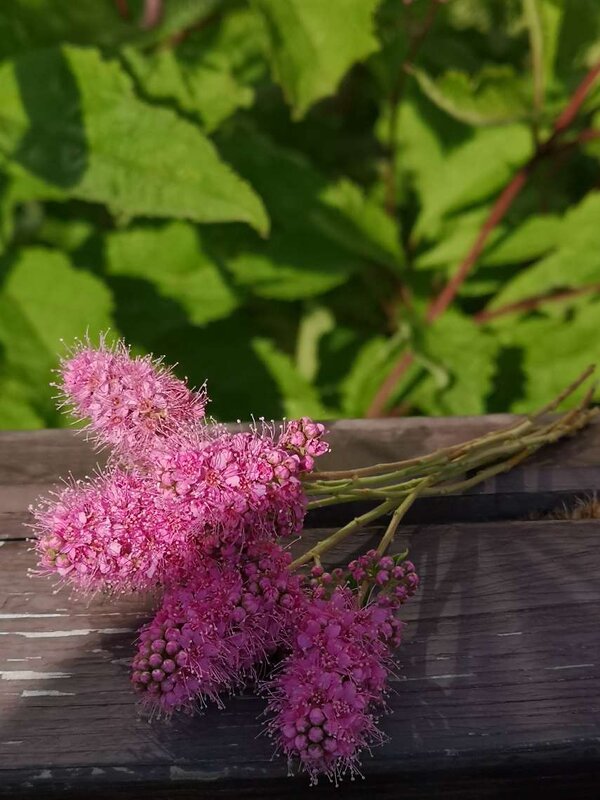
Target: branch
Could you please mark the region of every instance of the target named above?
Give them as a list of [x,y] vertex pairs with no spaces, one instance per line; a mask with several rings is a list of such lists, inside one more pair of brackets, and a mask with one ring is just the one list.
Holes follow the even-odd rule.
[[435,299],[431,302],[426,312],[425,318],[428,323],[434,322],[447,308],[451,303],[480,256],[491,233],[504,217],[511,207],[514,201],[525,185],[534,165],[533,157],[515,174],[509,183],[503,190],[495,202],[478,235],[469,252],[455,273]]
[[570,101],[554,123],[552,139],[559,135],[571,125],[580,109],[586,97],[596,80],[600,75],[600,60],[595,66],[591,68],[576,89],[571,97]]
[[163,0],[145,0],[143,15],[141,26],[144,30],[149,30],[156,27],[160,22],[163,15]]
[[[594,83],[600,75],[600,61],[591,68],[574,92],[565,108],[554,123],[552,133],[548,139],[537,147],[531,157],[517,172],[498,197],[484,222],[474,243],[455,273],[441,291],[430,303],[425,314],[425,322],[430,324],[440,317],[453,301],[462,285],[475,265],[490,235],[498,223],[502,220],[525,185],[533,170],[542,159],[557,152],[597,137],[598,131],[584,131],[573,141],[561,143],[556,140],[572,123]],[[366,412],[366,418],[379,417],[383,415],[388,402],[398,382],[413,362],[414,356],[407,350],[395,365],[379,388]]]
[[127,0],[114,0],[117,11],[119,15],[122,19],[126,20],[130,19],[130,12]]
[[483,309],[483,310],[474,315],[474,321],[478,324],[483,324],[497,318],[513,313],[531,311],[548,302],[558,302],[596,292],[600,293],[600,283],[594,284],[544,295],[540,295],[534,296],[490,310]]

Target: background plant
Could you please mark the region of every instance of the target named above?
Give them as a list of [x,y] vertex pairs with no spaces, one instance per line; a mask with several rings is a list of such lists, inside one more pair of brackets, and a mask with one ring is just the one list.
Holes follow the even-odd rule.
[[600,172],[600,7],[595,0],[413,0],[249,0],[240,3],[220,0],[13,0],[0,9],[0,423],[7,428],[59,425],[48,383],[59,341],[108,328],[127,337],[137,350],[163,353],[197,384],[209,377],[213,413],[227,420],[260,411],[269,416],[352,416],[403,413],[453,414],[533,410],[600,355]]

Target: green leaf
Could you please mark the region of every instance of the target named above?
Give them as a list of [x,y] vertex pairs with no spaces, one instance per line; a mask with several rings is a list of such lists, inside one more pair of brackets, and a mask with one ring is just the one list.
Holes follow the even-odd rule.
[[360,269],[361,263],[317,231],[291,229],[286,231],[274,231],[268,242],[262,245],[249,243],[248,249],[241,251],[227,259],[227,266],[233,275],[238,286],[243,287],[260,297],[288,301],[317,296],[344,284],[353,273]]
[[[533,215],[514,228],[507,225],[499,225],[492,232],[478,261],[477,270],[500,265],[518,264],[541,256],[553,249],[559,240],[561,219],[555,213],[545,215]],[[445,268],[449,272],[453,271],[471,248],[490,210],[486,207],[451,217],[444,221],[438,239],[416,259],[415,266],[420,269]]]
[[204,222],[239,220],[247,222],[264,234],[268,229],[268,220],[263,205],[257,196],[220,158],[212,143],[195,127],[168,110],[151,106],[135,97],[130,80],[117,63],[104,61],[96,51],[68,48],[29,54],[0,67],[0,151],[38,177],[61,188],[71,197],[108,204],[115,213],[132,216],[169,216]]
[[407,339],[405,335],[401,334],[390,338],[375,337],[367,341],[359,350],[352,366],[348,373],[341,383],[341,402],[344,415],[350,417],[362,417],[365,413],[379,388],[393,365],[406,347]]
[[459,312],[450,310],[433,324],[415,332],[410,342],[406,333],[402,331],[388,339],[377,337],[371,340],[361,349],[351,370],[342,385],[343,409],[348,416],[362,416],[379,388],[408,346],[414,356],[414,362],[399,382],[389,399],[391,407],[402,399],[425,414],[439,415],[452,414],[458,415],[481,414],[486,410],[486,399],[491,390],[495,369],[495,358],[499,345],[496,339]]
[[480,128],[473,131],[472,137],[452,150],[442,159],[438,171],[429,170],[423,176],[421,187],[422,210],[416,224],[415,236],[435,235],[439,228],[440,220],[447,214],[481,201],[500,190],[531,155],[531,134],[525,125],[511,125],[499,128]]
[[268,64],[266,58],[268,51],[268,38],[263,21],[252,9],[244,5],[229,8],[226,13],[218,17],[214,16],[210,25],[198,26],[197,30],[188,30],[184,39],[177,47],[177,54],[188,63],[196,63],[208,57],[212,63],[217,63],[223,70],[231,73],[239,84],[250,86],[268,78]]
[[562,25],[560,31],[555,61],[555,67],[558,73],[568,82],[572,82],[575,71],[589,69],[598,58],[598,52],[600,40],[600,7],[596,0],[568,0],[564,5]]
[[72,252],[80,248],[94,233],[94,227],[90,221],[75,218],[63,219],[57,217],[45,216],[40,226],[36,232],[36,239],[45,244],[67,252]]
[[[449,310],[432,325],[425,329],[420,344],[420,351],[430,364],[437,365],[449,378],[448,382],[440,381],[435,371],[428,374],[410,395],[409,401],[423,412],[432,415],[467,415],[484,413],[486,409],[486,399],[491,390],[495,369],[495,358],[499,345],[496,339],[465,316],[455,311]],[[409,374],[407,381],[412,380]]]
[[[420,103],[412,96],[407,98],[400,104],[396,132],[394,170],[396,174],[396,200],[403,205],[406,201],[406,194],[409,186],[417,192],[419,204],[442,167],[445,157],[443,131],[426,118]],[[390,109],[386,108],[377,121],[376,132],[381,145],[389,148],[390,122]],[[458,125],[453,120],[444,115],[444,122],[450,126]]]
[[88,332],[92,338],[112,326],[112,298],[107,288],[98,278],[74,268],[65,256],[56,251],[40,248],[27,248],[20,251],[14,260],[5,256],[2,266],[3,282],[0,298],[0,343],[4,349],[3,379],[9,382],[13,396],[26,395],[35,412],[49,421],[55,421],[48,383],[52,368],[56,366],[57,352],[63,349],[62,340],[71,343]]
[[[396,170],[400,199],[403,203],[402,192],[406,192],[406,183],[415,187],[419,203],[419,212],[412,235],[415,242],[425,238],[438,238],[444,216],[466,209],[491,197],[503,187],[518,168],[525,162],[532,152],[531,135],[527,126],[520,124],[510,125],[499,128],[477,128],[470,130],[446,116],[440,120],[440,113],[431,106],[427,108],[412,98],[402,104],[398,125]],[[385,141],[386,119],[383,115],[378,124],[378,134]]]
[[[479,230],[488,212],[488,207],[482,207],[449,217],[442,222],[437,236],[432,240],[430,246],[424,245],[423,250],[415,260],[415,268],[420,269],[435,269],[444,268],[448,271],[452,271],[465,256],[472,245]],[[497,234],[497,229],[492,233],[492,237]]]
[[[31,174],[14,162],[10,162],[3,165],[6,171],[0,184],[0,238],[8,243],[17,233],[18,224],[16,213],[20,205],[32,203],[39,205],[39,201],[48,200],[61,201],[65,200],[64,192],[59,188],[51,185]],[[0,161],[4,160],[0,153]]]
[[4,4],[0,11],[0,60],[22,51],[47,46],[66,41],[79,44],[111,45],[129,37],[135,28],[120,18],[116,4],[110,0],[34,0],[10,0],[10,4]]
[[183,309],[188,320],[195,325],[203,325],[214,320],[226,317],[238,306],[238,299],[226,279],[220,266],[203,244],[200,232],[188,223],[173,222],[159,228],[140,227],[110,234],[107,238],[107,275],[149,281],[163,298],[174,301]]
[[321,338],[335,329],[335,318],[329,309],[323,306],[313,306],[301,318],[298,330],[295,359],[298,372],[308,381],[314,381],[319,371],[319,346]]
[[[502,330],[505,344],[521,350],[522,361],[520,367],[525,377],[525,384],[522,396],[513,402],[511,410],[517,413],[530,412],[547,402],[589,365],[600,363],[600,338],[598,334],[598,321],[600,317],[600,303],[596,299],[576,309],[568,318],[535,318],[523,319]],[[596,387],[596,399],[600,396]]]
[[561,288],[574,288],[600,282],[600,192],[594,192],[585,197],[583,201],[568,212],[560,224],[556,226],[558,234],[554,251],[517,275],[496,297],[490,307],[494,308],[540,294],[546,294]]
[[173,101],[180,110],[196,117],[206,131],[211,132],[239,108],[247,108],[252,104],[254,93],[250,87],[240,85],[229,70],[216,60],[207,59],[192,63],[181,60],[174,50],[159,50],[147,56],[132,48],[127,48],[123,54],[125,59],[144,95],[160,101]]
[[265,137],[248,130],[222,140],[221,145],[228,158],[245,178],[255,186],[269,207],[273,222],[273,232],[268,242],[257,242],[256,237],[240,236],[237,242],[229,234],[225,246],[231,251],[226,263],[239,284],[261,297],[273,299],[292,300],[319,295],[345,283],[353,274],[366,267],[365,258],[388,267],[396,274],[402,261],[397,226],[350,181],[344,180],[331,185],[300,153],[276,145]]
[[4,430],[21,430],[43,428],[47,426],[48,420],[34,406],[34,400],[28,391],[19,380],[10,375],[10,369],[7,370],[8,374],[3,374],[5,369],[0,360],[0,428]]
[[490,266],[516,264],[532,260],[544,255],[557,245],[562,235],[561,219],[557,214],[532,215],[515,228],[511,229],[506,226],[500,228],[499,235],[494,238],[482,257],[482,266]]
[[523,78],[509,65],[490,65],[483,67],[477,75],[471,76],[456,70],[450,70],[435,78],[430,77],[423,69],[412,67],[411,71],[425,95],[440,108],[455,118],[470,125],[483,126],[504,125],[527,119],[531,112],[530,90]]
[[132,8],[129,20],[121,19],[115,0],[19,0],[10,0],[10,8],[7,3],[0,10],[0,60],[23,51],[64,43],[107,47],[134,41],[141,45],[146,45],[163,40],[201,20],[214,10],[220,0],[170,0],[164,6],[160,23],[150,30],[144,30],[142,24],[141,3],[135,3],[137,9]]
[[304,378],[287,355],[279,350],[269,339],[253,339],[253,348],[277,384],[282,398],[285,415],[289,418],[297,418],[305,415],[317,418],[328,418],[330,414],[321,402],[316,389],[309,381]]
[[252,0],[252,5],[264,19],[270,38],[272,67],[275,77],[281,85],[296,118],[300,118],[313,103],[335,92],[340,80],[352,64],[365,58],[378,47],[373,30],[373,14],[379,0],[262,0]]
[[306,230],[310,228],[323,234],[349,253],[371,259],[396,271],[403,262],[399,227],[374,200],[369,199],[355,183],[346,178],[331,182],[313,166],[303,154],[293,149],[280,146],[267,137],[251,130],[243,130],[232,136],[221,140],[222,149],[238,171],[258,190],[268,205],[275,227]]
[[394,273],[400,272],[404,262],[404,257],[400,243],[400,232],[399,227],[380,205],[365,196],[358,186],[347,179],[342,179],[336,183],[326,186],[319,194],[319,199],[326,208],[317,210],[314,216],[314,221],[316,225],[348,250],[391,268]]

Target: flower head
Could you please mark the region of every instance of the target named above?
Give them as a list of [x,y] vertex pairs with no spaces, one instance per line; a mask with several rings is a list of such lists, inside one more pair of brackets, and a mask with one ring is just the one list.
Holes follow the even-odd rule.
[[402,623],[394,616],[400,602],[395,595],[383,593],[363,609],[357,606],[357,594],[338,584],[327,598],[309,584],[313,594],[299,612],[290,654],[267,688],[270,697],[268,707],[271,718],[268,729],[290,761],[297,761],[315,783],[321,773],[337,782],[345,773],[357,773],[361,750],[383,741],[376,721],[383,708],[387,682],[392,667],[389,649],[400,644]]
[[153,621],[141,630],[138,652],[133,662],[132,681],[147,708],[169,714],[176,710],[190,711],[211,701],[222,704],[221,695],[232,691],[254,672],[255,667],[287,640],[297,611],[303,600],[299,579],[288,571],[290,556],[272,542],[255,542],[241,553],[229,546],[202,561],[189,584],[168,591]]
[[297,420],[292,420],[285,424],[278,441],[280,447],[296,456],[299,462],[300,471],[311,471],[314,466],[314,458],[329,452],[329,445],[323,439],[325,428],[321,423],[316,423],[307,416]]
[[305,512],[305,498],[298,475],[298,461],[267,437],[254,432],[232,434],[218,431],[216,438],[197,438],[194,442],[176,439],[154,455],[151,471],[155,478],[157,492],[171,499],[181,516],[194,531],[198,546],[208,550],[218,544],[271,539],[300,532]]
[[120,341],[112,348],[103,343],[97,350],[84,343],[62,362],[60,388],[76,416],[90,419],[89,426],[99,443],[110,445],[121,455],[132,460],[142,456],[160,440],[193,427],[204,415],[206,396],[204,391],[193,392],[158,361],[154,361],[148,356],[131,357],[127,347]]
[[154,491],[150,483],[144,476],[114,468],[86,484],[82,483],[67,487],[54,498],[42,502],[34,512],[38,537],[36,547],[40,557],[40,572],[57,574],[83,590],[142,591],[180,580],[189,573],[198,557],[184,522],[174,511],[172,505]]

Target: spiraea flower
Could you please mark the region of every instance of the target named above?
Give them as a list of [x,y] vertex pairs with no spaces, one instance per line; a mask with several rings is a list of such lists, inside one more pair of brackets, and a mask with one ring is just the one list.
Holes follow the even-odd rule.
[[82,590],[143,591],[180,580],[189,574],[197,558],[185,525],[168,502],[155,492],[150,482],[142,475],[126,472],[119,468],[114,468],[91,481],[66,487],[56,497],[43,501],[34,511],[37,533],[36,547],[40,558],[38,567],[42,573],[55,573]]
[[[328,576],[324,582],[311,586],[312,598],[308,599],[299,614],[290,654],[266,689],[269,696],[268,711],[271,719],[267,728],[290,763],[299,763],[314,783],[321,774],[336,782],[347,773],[352,775],[358,772],[360,752],[382,742],[383,736],[376,722],[383,709],[387,683],[392,667],[390,650],[401,642],[401,622],[394,616],[401,601],[398,592],[381,592],[374,601],[362,608],[358,606],[356,593],[341,585],[336,585],[326,598],[326,588],[334,578],[321,570],[320,578]],[[416,590],[416,582],[403,578],[404,584],[411,584],[407,597]],[[404,575],[415,574],[408,568]],[[401,585],[398,571],[396,585]]]
[[273,540],[279,537],[298,533],[301,529],[305,511],[305,499],[299,476],[299,461],[268,438],[255,432],[235,433],[219,432],[215,439],[198,437],[194,442],[176,439],[154,455],[151,473],[155,476],[157,492],[172,499],[180,515],[194,532],[198,546],[206,550],[219,544],[265,539]]
[[300,471],[311,471],[314,466],[314,459],[328,452],[330,447],[323,438],[325,434],[325,428],[323,424],[315,422],[306,416],[298,420],[289,421],[284,426],[278,441],[280,447],[296,456],[299,462]]
[[58,386],[75,415],[89,420],[89,429],[100,444],[107,444],[127,459],[135,459],[146,454],[156,441],[195,426],[204,415],[206,402],[205,391],[193,392],[158,361],[148,356],[131,357],[127,347],[120,341],[110,348],[103,341],[98,349],[83,343],[61,365],[61,380]]
[[166,593],[161,606],[152,622],[141,630],[138,651],[133,662],[132,682],[147,709],[168,714],[176,710],[190,711],[211,701],[222,704],[222,695],[240,686],[249,675],[289,637],[295,616],[303,601],[300,580],[289,571],[290,555],[271,542],[254,542],[242,554],[231,547],[221,549],[203,561],[191,581]]
[[191,711],[209,699],[219,703],[219,693],[231,687],[236,678],[236,665],[231,661],[228,643],[232,622],[232,611],[242,601],[242,588],[239,574],[235,571],[223,571],[216,560],[207,559],[201,565],[192,584],[175,587],[166,593],[161,606],[153,619],[140,633],[138,650],[133,662],[132,683],[147,710],[162,712],[168,714],[176,710]]
[[270,428],[230,434],[225,427],[203,421],[206,393],[191,391],[166,368],[147,357],[132,357],[122,342],[110,348],[103,343],[97,350],[82,344],[62,365],[62,392],[77,414],[86,417],[98,440],[111,447],[120,466],[93,481],[72,486],[42,505],[35,511],[42,571],[55,572],[84,589],[138,590],[186,582],[201,558],[223,544],[235,544],[238,550],[248,543],[299,533],[305,515],[305,498],[300,478],[309,457],[324,451],[323,428],[304,418],[279,441]]
[[204,439],[198,435],[173,436],[158,449],[148,450],[141,468],[126,470],[117,466],[92,481],[67,487],[55,497],[43,502],[35,512],[41,571],[56,573],[85,590],[139,591],[186,582],[204,556],[223,544],[235,544],[237,549],[256,541],[271,541],[300,532],[305,512],[305,497],[298,475],[298,461],[267,437],[254,432],[232,434],[220,432],[217,437]]

